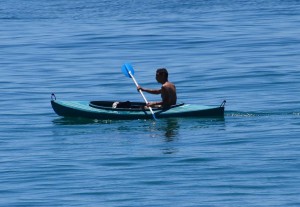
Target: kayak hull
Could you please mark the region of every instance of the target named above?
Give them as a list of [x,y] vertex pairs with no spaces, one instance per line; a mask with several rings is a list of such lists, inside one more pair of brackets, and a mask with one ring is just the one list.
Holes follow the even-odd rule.
[[[91,103],[93,102],[83,101],[65,101],[51,100],[51,104],[53,109],[58,116],[69,117],[77,117],[94,119],[105,120],[119,120],[142,119],[153,119],[151,112],[149,110],[141,109],[117,109],[110,107],[94,107]],[[212,107],[199,105],[187,104],[182,104],[174,106],[168,109],[155,109],[153,110],[155,114],[156,118],[187,117],[198,117],[202,118],[209,117],[224,117],[224,104],[218,107]]]

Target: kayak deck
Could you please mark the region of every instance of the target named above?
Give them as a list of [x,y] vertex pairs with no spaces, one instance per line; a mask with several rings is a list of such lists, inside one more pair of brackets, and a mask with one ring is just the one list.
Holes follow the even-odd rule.
[[[135,102],[130,103],[132,107],[124,108],[113,108],[112,105],[116,102],[108,101],[67,101],[51,100],[51,104],[53,109],[59,116],[70,117],[77,117],[108,120],[115,120],[138,119],[152,119],[152,115],[150,111],[146,109],[144,109],[145,103]],[[157,118],[182,117],[224,117],[224,102],[218,107],[212,107],[199,105],[187,104],[181,104],[173,106],[167,109],[159,108],[154,108],[153,110]]]

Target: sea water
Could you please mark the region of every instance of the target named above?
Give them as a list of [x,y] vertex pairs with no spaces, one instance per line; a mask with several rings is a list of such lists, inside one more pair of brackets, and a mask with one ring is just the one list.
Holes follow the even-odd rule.
[[[300,28],[300,2],[295,0],[260,0],[204,1],[154,0],[150,1],[128,0],[79,0],[75,1],[59,0],[48,1],[44,0],[0,1],[0,206],[204,206],[300,206]],[[169,72],[169,80],[176,84],[179,102],[206,105],[219,106],[223,100],[227,100],[224,119],[175,118],[158,120],[136,120],[128,121],[65,119],[56,115],[50,106],[50,94],[55,93],[58,100],[84,100],[143,101],[131,79],[124,76],[121,71],[122,64],[130,62],[135,69],[135,78],[141,86],[148,88],[160,88],[154,77],[157,68],[166,67]],[[159,101],[159,96],[145,94],[149,101]]]

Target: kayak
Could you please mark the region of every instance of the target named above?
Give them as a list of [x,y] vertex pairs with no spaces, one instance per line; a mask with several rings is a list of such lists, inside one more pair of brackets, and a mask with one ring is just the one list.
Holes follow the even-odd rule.
[[[108,101],[67,101],[57,100],[52,99],[51,104],[53,109],[57,115],[65,117],[78,117],[95,119],[104,120],[118,120],[141,119],[151,119],[153,118],[152,114],[149,109],[145,109],[145,103],[138,102],[134,102]],[[198,117],[202,118],[209,117],[224,117],[224,110],[226,101],[223,101],[221,105],[216,107],[207,106],[192,104],[184,104],[184,103],[171,106],[170,108],[152,108],[154,114],[156,118],[187,117]]]

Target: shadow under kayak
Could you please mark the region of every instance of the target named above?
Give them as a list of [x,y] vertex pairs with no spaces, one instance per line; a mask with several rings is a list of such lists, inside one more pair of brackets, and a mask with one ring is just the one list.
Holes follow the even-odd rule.
[[[109,120],[109,119],[114,120],[142,119],[151,119],[153,118],[150,110],[144,109],[145,103],[135,102],[125,102],[103,101],[67,101],[51,100],[51,104],[53,109],[59,116],[68,117],[80,117],[85,118]],[[226,101],[222,101],[224,102],[218,107],[212,107],[200,105],[188,104],[181,104],[175,105],[167,109],[157,108],[152,108],[157,119],[158,118],[183,117],[224,117],[224,110]]]

